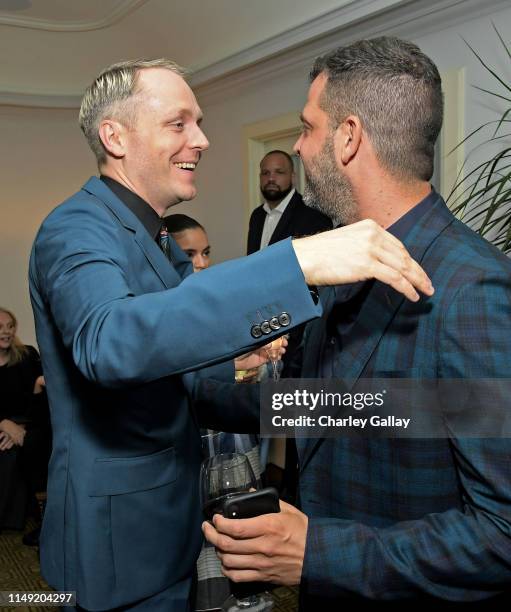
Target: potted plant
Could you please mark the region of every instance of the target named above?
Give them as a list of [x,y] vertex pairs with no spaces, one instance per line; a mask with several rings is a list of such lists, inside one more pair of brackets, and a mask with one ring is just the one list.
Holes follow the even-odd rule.
[[[511,86],[493,69],[480,56],[466,40],[465,42],[485,70],[500,84],[499,91],[493,91],[476,86],[477,89],[495,98],[505,101],[507,107],[499,119],[485,123],[473,130],[456,148],[472,138],[476,134],[482,132],[488,135],[481,146],[486,147],[497,142],[503,144],[496,153],[494,146],[488,159],[480,163],[464,176],[459,176],[447,200],[451,211],[480,234],[488,239],[505,253],[511,252],[511,146],[507,140],[511,135],[507,129],[511,121]],[[511,60],[511,52],[495,25],[492,24],[497,36],[509,59]]]

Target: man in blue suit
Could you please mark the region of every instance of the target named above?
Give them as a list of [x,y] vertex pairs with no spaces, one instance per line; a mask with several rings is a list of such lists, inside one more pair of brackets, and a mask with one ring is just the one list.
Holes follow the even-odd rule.
[[[510,378],[511,262],[503,254],[452,216],[442,199],[428,184],[433,172],[433,150],[442,122],[441,80],[435,65],[415,45],[388,36],[344,46],[317,60],[311,74],[311,86],[303,114],[303,132],[294,149],[303,159],[308,182],[305,198],[339,223],[352,223],[362,218],[371,218],[401,240],[433,279],[435,296],[412,305],[382,283],[370,281],[347,287],[327,287],[322,293],[323,317],[307,326],[302,367],[303,378],[341,378],[354,381],[365,378],[466,379]],[[340,610],[350,605],[390,602],[393,610],[400,599],[407,608],[412,601],[434,604],[481,602],[487,606],[489,598],[503,598],[511,582],[511,440],[503,438],[463,438],[452,431],[452,437],[425,439],[350,437],[298,439],[301,511],[283,503],[281,514],[239,521],[215,517],[215,528],[204,524],[205,535],[219,548],[226,574],[234,580],[267,580],[283,584],[300,584],[302,610]]]
[[[360,223],[357,228],[332,232],[324,237],[282,242],[253,257],[220,265],[193,276],[188,259],[162,228],[162,217],[172,204],[195,197],[194,171],[208,142],[200,127],[201,111],[178,66],[167,60],[125,62],[108,68],[89,86],[81,105],[80,124],[98,161],[101,178],[94,177],[46,218],[36,238],[30,261],[30,291],[51,411],[54,444],[49,469],[48,498],[41,538],[41,562],[44,578],[57,590],[76,591],[79,608],[93,610],[188,611],[192,572],[201,545],[198,469],[201,458],[199,431],[188,399],[194,394],[197,412],[209,414],[209,425],[224,430],[244,431],[258,426],[258,411],[240,414],[230,392],[222,394],[222,384],[234,381],[232,362],[227,361],[322,313],[307,286],[380,278],[404,292],[411,299],[419,299],[414,287],[431,294],[429,279],[398,242],[374,223]],[[256,353],[238,364],[241,369],[259,361]],[[356,259],[349,262],[343,253],[355,251]]]

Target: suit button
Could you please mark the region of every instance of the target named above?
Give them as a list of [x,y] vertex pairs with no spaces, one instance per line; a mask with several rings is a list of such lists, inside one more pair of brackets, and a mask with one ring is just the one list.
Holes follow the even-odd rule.
[[267,334],[271,333],[272,329],[268,320],[264,320],[260,325],[260,328],[263,334],[267,335]]
[[262,331],[260,326],[258,325],[254,325],[251,329],[251,334],[253,338],[257,338],[256,339],[261,337],[263,332]]
[[291,321],[291,318],[289,314],[285,312],[282,312],[278,318],[280,324],[285,327],[289,325]]
[[271,329],[276,331],[276,330],[280,329],[281,325],[277,317],[272,317],[269,321],[270,327],[273,328]]

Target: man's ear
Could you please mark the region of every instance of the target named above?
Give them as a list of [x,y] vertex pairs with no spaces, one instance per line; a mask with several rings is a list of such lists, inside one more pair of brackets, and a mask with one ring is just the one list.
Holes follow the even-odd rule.
[[110,119],[101,120],[99,127],[99,136],[107,152],[116,158],[124,158],[125,152],[126,139],[125,141],[126,128],[120,122]]
[[334,141],[336,153],[343,165],[346,165],[354,158],[358,151],[362,140],[362,125],[358,116],[354,115],[348,115],[338,127],[335,133]]

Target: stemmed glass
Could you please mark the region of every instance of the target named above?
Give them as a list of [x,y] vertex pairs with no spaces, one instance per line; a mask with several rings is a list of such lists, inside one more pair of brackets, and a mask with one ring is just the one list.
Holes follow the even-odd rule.
[[275,339],[264,347],[270,361],[272,365],[273,377],[274,381],[278,381],[280,378],[280,368],[281,364],[280,359],[280,353],[283,342],[284,336]]
[[[211,520],[214,514],[220,510],[225,499],[234,496],[239,493],[257,489],[259,484],[246,455],[234,452],[217,454],[206,458],[201,465],[200,478],[200,490],[201,506],[207,520]],[[250,585],[238,584],[231,582],[231,590],[233,594],[226,601],[221,609],[226,612],[236,612],[240,610],[255,610],[260,611],[273,609],[273,599],[268,593],[254,594],[249,594]]]

